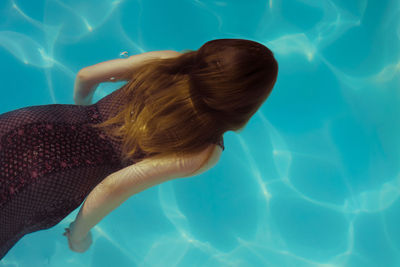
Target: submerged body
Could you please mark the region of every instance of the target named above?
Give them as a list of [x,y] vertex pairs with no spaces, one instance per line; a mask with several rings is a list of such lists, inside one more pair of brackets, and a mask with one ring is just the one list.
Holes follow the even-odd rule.
[[[75,220],[65,231],[71,250],[83,253],[91,244],[90,229],[105,216],[131,196],[150,187],[175,178],[191,177],[207,170],[216,164],[224,148],[222,136],[226,131],[242,129],[269,96],[277,79],[278,66],[272,52],[262,44],[250,40],[238,39],[215,39],[207,42],[197,50],[181,54],[175,51],[155,51],[100,63],[83,69],[78,73],[74,90],[75,105],[48,105],[27,107],[0,115],[0,260],[24,234],[53,226],[63,219],[86,199]],[[119,89],[94,104],[90,102],[97,86],[100,82],[130,80],[124,90]],[[104,128],[105,124],[117,125],[117,135],[123,136],[124,142],[119,143],[110,137],[115,135]],[[144,151],[156,151],[156,157],[128,146],[139,143]],[[151,131],[151,140],[147,140],[149,135],[140,133],[142,129]],[[130,161],[121,161],[121,151]],[[182,152],[185,156],[177,156],[177,147]],[[92,128],[90,124],[100,126]]]
[[[27,107],[4,113],[0,115],[0,259],[25,235],[32,232],[52,227],[58,223],[74,210],[81,205],[90,192],[108,176],[124,168],[132,166],[146,158],[146,153],[137,153],[129,163],[122,163],[119,157],[121,150],[121,144],[112,140],[103,132],[88,125],[102,122],[118,110],[111,110],[110,106],[113,101],[125,101],[119,97],[120,88],[94,104],[86,106],[79,105],[57,104]],[[223,139],[214,142],[223,148]]]

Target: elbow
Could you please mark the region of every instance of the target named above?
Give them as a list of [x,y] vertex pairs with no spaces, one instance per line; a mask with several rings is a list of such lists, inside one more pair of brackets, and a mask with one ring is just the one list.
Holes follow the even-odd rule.
[[88,82],[89,80],[89,76],[87,71],[86,68],[84,68],[80,70],[77,74],[76,79],[80,81],[81,82]]
[[93,85],[93,82],[90,77],[87,70],[83,69],[82,69],[77,73],[75,81],[75,86],[78,85],[79,85],[80,88],[88,89],[89,88]]
[[81,69],[77,74],[75,79],[74,90],[74,98],[75,100],[84,99],[88,97],[89,97],[92,92],[92,88],[95,84],[91,78],[90,78],[85,69]]

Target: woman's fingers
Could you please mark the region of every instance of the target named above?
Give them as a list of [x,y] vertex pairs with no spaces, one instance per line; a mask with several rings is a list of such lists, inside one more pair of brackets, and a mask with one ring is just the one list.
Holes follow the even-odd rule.
[[[70,232],[70,228],[64,228],[65,230],[66,231],[62,234],[67,237],[68,241],[69,248],[73,251],[80,253],[84,253],[90,247],[92,243],[92,234],[90,231],[88,234],[84,239],[78,242],[73,243],[71,239],[69,238],[71,237]],[[71,223],[70,227],[74,226],[72,224],[74,223]]]
[[63,234],[64,236],[68,236],[66,235],[70,233],[69,228],[65,228],[65,232]]

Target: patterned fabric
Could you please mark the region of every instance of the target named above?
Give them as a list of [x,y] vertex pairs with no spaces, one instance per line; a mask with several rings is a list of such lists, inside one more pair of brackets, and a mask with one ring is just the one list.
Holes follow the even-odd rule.
[[[26,234],[54,226],[79,206],[94,187],[110,174],[124,168],[128,164],[133,164],[135,160],[143,158],[143,154],[139,153],[128,163],[123,165],[118,156],[121,152],[121,145],[110,139],[103,131],[89,127],[90,123],[98,123],[112,115],[117,110],[111,110],[110,105],[113,101],[122,101],[117,93],[121,90],[117,90],[92,105],[85,106],[62,104],[55,104],[27,107],[0,114],[0,259]],[[224,149],[222,137],[217,143]]]

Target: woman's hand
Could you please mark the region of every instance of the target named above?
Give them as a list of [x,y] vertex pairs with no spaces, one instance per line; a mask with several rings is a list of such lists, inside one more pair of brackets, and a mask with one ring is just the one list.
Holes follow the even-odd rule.
[[73,251],[80,253],[83,253],[91,246],[92,242],[92,235],[90,231],[89,232],[86,236],[86,237],[81,240],[78,241],[71,238],[71,230],[73,229],[74,225],[75,222],[72,222],[69,227],[70,228],[65,228],[65,232],[62,234],[68,238],[69,248]]

